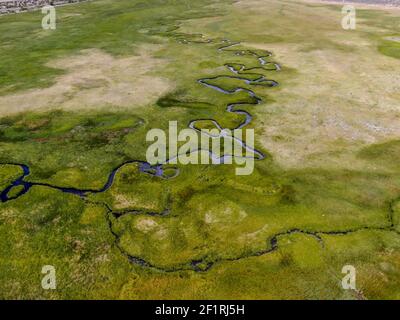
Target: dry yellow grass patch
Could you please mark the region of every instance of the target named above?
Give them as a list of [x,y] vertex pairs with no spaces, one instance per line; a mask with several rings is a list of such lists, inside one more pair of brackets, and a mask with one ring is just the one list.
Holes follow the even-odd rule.
[[114,193],[116,194],[113,194],[114,199],[114,203],[113,205],[116,210],[127,210],[131,208],[140,208],[146,210],[154,210],[154,211],[158,210],[157,204],[155,203],[151,203],[144,201],[141,198],[134,195],[124,194]]
[[366,46],[364,53],[356,52],[352,53],[335,50],[315,50],[308,52],[301,52],[301,47],[296,44],[252,45],[258,48],[267,48],[277,53],[277,58],[283,65],[297,70],[298,74],[283,84],[282,90],[277,93],[277,103],[272,104],[263,110],[264,132],[262,143],[282,165],[289,166],[309,166],[321,161],[347,167],[350,163],[342,161],[343,157],[367,144],[377,143],[400,137],[400,74],[396,71],[400,69],[400,61],[381,55]]
[[[315,166],[338,167],[355,169],[366,168],[367,163],[356,159],[355,152],[366,145],[400,138],[400,73],[400,60],[379,54],[376,44],[358,32],[372,29],[360,23],[355,31],[345,31],[340,26],[340,10],[336,13],[325,8],[308,8],[296,3],[286,3],[289,9],[284,12],[288,19],[295,19],[292,4],[305,12],[302,17],[310,15],[310,21],[303,24],[297,24],[298,32],[306,34],[316,32],[315,40],[312,35],[304,41],[271,43],[244,43],[249,47],[270,50],[274,53],[274,59],[285,67],[295,69],[296,73],[285,75],[284,68],[279,75],[271,73],[270,77],[274,79],[278,78],[281,83],[281,89],[270,93],[277,102],[267,104],[263,107],[257,108],[258,115],[256,126],[263,126],[263,134],[258,139],[283,167],[311,167]],[[260,1],[257,8],[260,14],[270,6],[283,2],[267,1]],[[323,18],[327,21],[319,27],[315,22]],[[332,42],[318,45],[318,38]],[[240,1],[240,6],[252,5]],[[264,34],[274,34],[269,29]],[[376,169],[375,164],[368,169]]]
[[117,58],[97,49],[83,50],[77,55],[51,62],[49,66],[66,70],[66,74],[57,78],[55,84],[48,88],[40,89],[33,89],[18,93],[0,97],[0,114],[5,115],[13,114],[24,111],[57,109],[72,110],[86,110],[104,108],[134,108],[147,105],[157,100],[157,98],[169,91],[172,86],[166,79],[149,74],[164,62],[160,59],[151,58],[151,54],[155,47],[146,47],[141,50],[137,56]]

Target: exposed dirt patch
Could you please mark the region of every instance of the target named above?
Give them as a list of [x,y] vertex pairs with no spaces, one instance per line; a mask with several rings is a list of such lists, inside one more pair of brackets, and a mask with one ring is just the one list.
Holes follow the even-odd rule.
[[58,109],[71,110],[83,110],[107,108],[134,108],[147,105],[154,102],[173,87],[166,79],[149,74],[164,62],[160,59],[151,58],[151,54],[157,47],[147,47],[141,49],[138,56],[117,58],[97,49],[82,50],[80,54],[67,58],[53,61],[49,66],[66,70],[66,74],[57,78],[55,84],[49,88],[28,90],[23,92],[0,97],[0,115],[8,115],[24,111]]
[[150,218],[139,218],[137,222],[136,220],[136,228],[144,232],[147,232],[151,231],[157,227],[158,225],[155,221]]

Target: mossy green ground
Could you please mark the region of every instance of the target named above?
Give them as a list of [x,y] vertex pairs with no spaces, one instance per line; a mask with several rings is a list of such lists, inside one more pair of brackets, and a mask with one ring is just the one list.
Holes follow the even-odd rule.
[[[35,186],[18,199],[0,204],[0,298],[65,299],[211,299],[371,299],[400,299],[400,203],[399,140],[363,146],[354,156],[367,165],[360,169],[326,168],[322,165],[310,168],[282,168],[274,159],[274,155],[257,140],[267,120],[259,110],[280,99],[280,93],[290,80],[296,79],[297,71],[284,66],[281,72],[262,72],[269,78],[280,82],[281,88],[250,86],[265,102],[259,106],[242,106],[255,116],[249,127],[256,129],[256,147],[268,155],[264,161],[257,161],[254,173],[249,176],[235,176],[235,166],[195,165],[179,166],[180,175],[168,181],[139,172],[136,164],[125,165],[118,172],[113,185],[107,192],[91,195],[86,199],[42,186]],[[228,74],[225,63],[245,64],[247,68],[258,66],[255,58],[217,50],[218,44],[180,44],[178,32],[203,33],[212,38],[228,38],[234,41],[257,42],[277,44],[308,41],[307,50],[320,47],[346,51],[349,47],[338,44],[311,28],[301,18],[297,21],[285,19],[284,7],[302,12],[308,5],[275,1],[270,16],[257,16],[233,6],[231,1],[119,1],[101,0],[56,9],[59,18],[56,32],[40,30],[40,12],[0,17],[0,94],[5,95],[29,89],[51,86],[62,71],[44,66],[48,61],[76,53],[85,48],[97,48],[117,56],[131,56],[141,45],[156,44],[160,47],[154,55],[166,61],[156,74],[174,82],[176,88],[153,104],[124,111],[65,111],[53,106],[54,111],[21,113],[0,118],[0,163],[26,163],[32,171],[26,180],[82,189],[98,189],[102,187],[112,169],[124,162],[133,159],[145,160],[147,131],[153,128],[167,129],[169,120],[178,120],[179,129],[186,128],[191,119],[214,118],[224,127],[233,128],[244,119],[225,111],[226,104],[241,101],[254,102],[244,93],[226,96],[200,85],[196,79]],[[370,31],[362,35],[376,48],[376,53],[399,58],[394,44],[383,39],[399,32],[398,26],[382,12],[366,11],[361,13],[365,24],[391,30],[386,33]],[[141,258],[161,269],[173,270],[199,259],[213,263],[213,267],[203,273],[190,270],[164,272],[130,263],[124,253]],[[55,265],[58,289],[49,291],[41,289],[42,265]],[[357,290],[342,290],[342,266],[352,264],[357,269]],[[0,165],[1,190],[22,173],[18,166]],[[271,239],[278,234],[278,250],[257,257],[257,253],[271,248]],[[226,90],[238,85],[237,80],[216,80]],[[269,35],[260,32],[256,25],[258,20]],[[117,217],[108,211],[131,212]],[[169,215],[159,215],[168,208]],[[334,7],[323,12],[336,12]],[[304,232],[287,233],[296,229]],[[181,29],[172,32],[180,23]],[[371,170],[376,164],[380,170]]]
[[4,189],[11,183],[20,176],[21,176],[23,172],[22,171],[19,166],[11,165],[0,165],[0,182],[1,180],[0,189],[2,190]]

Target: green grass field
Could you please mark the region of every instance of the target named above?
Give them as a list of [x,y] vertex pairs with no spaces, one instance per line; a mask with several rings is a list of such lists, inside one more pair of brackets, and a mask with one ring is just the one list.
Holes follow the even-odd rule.
[[[0,299],[400,299],[400,152],[398,71],[400,66],[400,43],[388,39],[400,36],[399,10],[358,9],[357,30],[345,31],[340,26],[341,10],[339,6],[275,0],[229,1],[96,0],[57,8],[57,30],[41,30],[41,11],[0,17],[0,192],[22,175],[21,163],[30,167],[30,173],[24,180],[36,184],[21,196],[22,185],[12,188],[7,196],[16,199],[0,203]],[[117,171],[114,182],[107,191],[80,197],[53,187],[100,190],[113,169],[134,159],[144,161],[147,147],[146,134],[152,128],[168,129],[168,121],[178,121],[178,129],[184,129],[192,119],[214,119],[225,128],[236,128],[244,118],[225,110],[227,103],[249,102],[241,108],[254,115],[248,127],[256,130],[255,147],[266,155],[266,160],[256,161],[253,175],[237,176],[233,165],[178,165],[179,176],[169,179],[143,174],[136,163],[126,164]],[[281,64],[281,71],[255,69],[244,73],[259,73],[278,82],[279,87],[245,84],[241,81],[224,77],[208,82],[228,90],[241,86],[253,90],[263,101],[258,105],[244,92],[226,95],[198,84],[197,79],[233,74],[224,65],[259,67],[257,59],[250,55],[235,55],[236,51],[250,49],[261,55],[268,49],[274,54],[265,60]],[[357,271],[357,290],[344,290],[341,285],[343,265],[353,265]],[[43,290],[41,269],[46,264],[56,268],[57,290]],[[224,38],[242,44],[229,50],[217,50],[224,44]],[[198,126],[211,128],[210,122],[202,121]]]

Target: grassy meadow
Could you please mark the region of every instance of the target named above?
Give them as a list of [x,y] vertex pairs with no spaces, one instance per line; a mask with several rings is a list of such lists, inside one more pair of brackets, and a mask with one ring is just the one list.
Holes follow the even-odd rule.
[[[30,174],[25,181],[81,189],[101,189],[114,168],[133,159],[145,161],[147,132],[153,128],[168,129],[168,121],[178,121],[178,129],[186,128],[191,120],[213,118],[225,128],[234,128],[244,120],[242,116],[226,112],[226,105],[235,102],[249,102],[239,108],[254,115],[248,128],[256,129],[255,146],[266,155],[266,160],[256,161],[253,175],[237,176],[233,165],[177,165],[180,175],[168,180],[140,172],[137,164],[127,164],[117,172],[112,186],[106,192],[89,194],[85,199],[44,185],[36,185],[17,199],[0,203],[0,299],[400,299],[400,186],[399,91],[400,43],[392,40],[400,36],[399,9],[358,9],[357,30],[341,29],[341,6],[298,1],[162,0],[95,0],[84,3],[57,8],[57,30],[42,30],[40,11],[0,17],[0,192],[23,173],[18,164],[29,165]],[[225,77],[210,81],[228,91],[240,86],[253,90],[263,101],[258,105],[244,92],[226,95],[199,84],[198,79],[233,75],[224,65],[244,65],[248,68],[260,67],[258,60],[251,55],[235,55],[235,51],[219,51],[224,39],[241,42],[237,50],[271,51],[273,55],[265,60],[280,63],[282,70],[253,70],[279,83],[279,87],[253,85]],[[357,269],[357,290],[342,290],[342,266],[351,264]],[[57,290],[42,290],[42,265],[56,266]],[[212,127],[209,121],[202,121],[201,127]],[[9,196],[21,191],[15,186]],[[142,263],[131,263],[132,258],[138,258]]]

